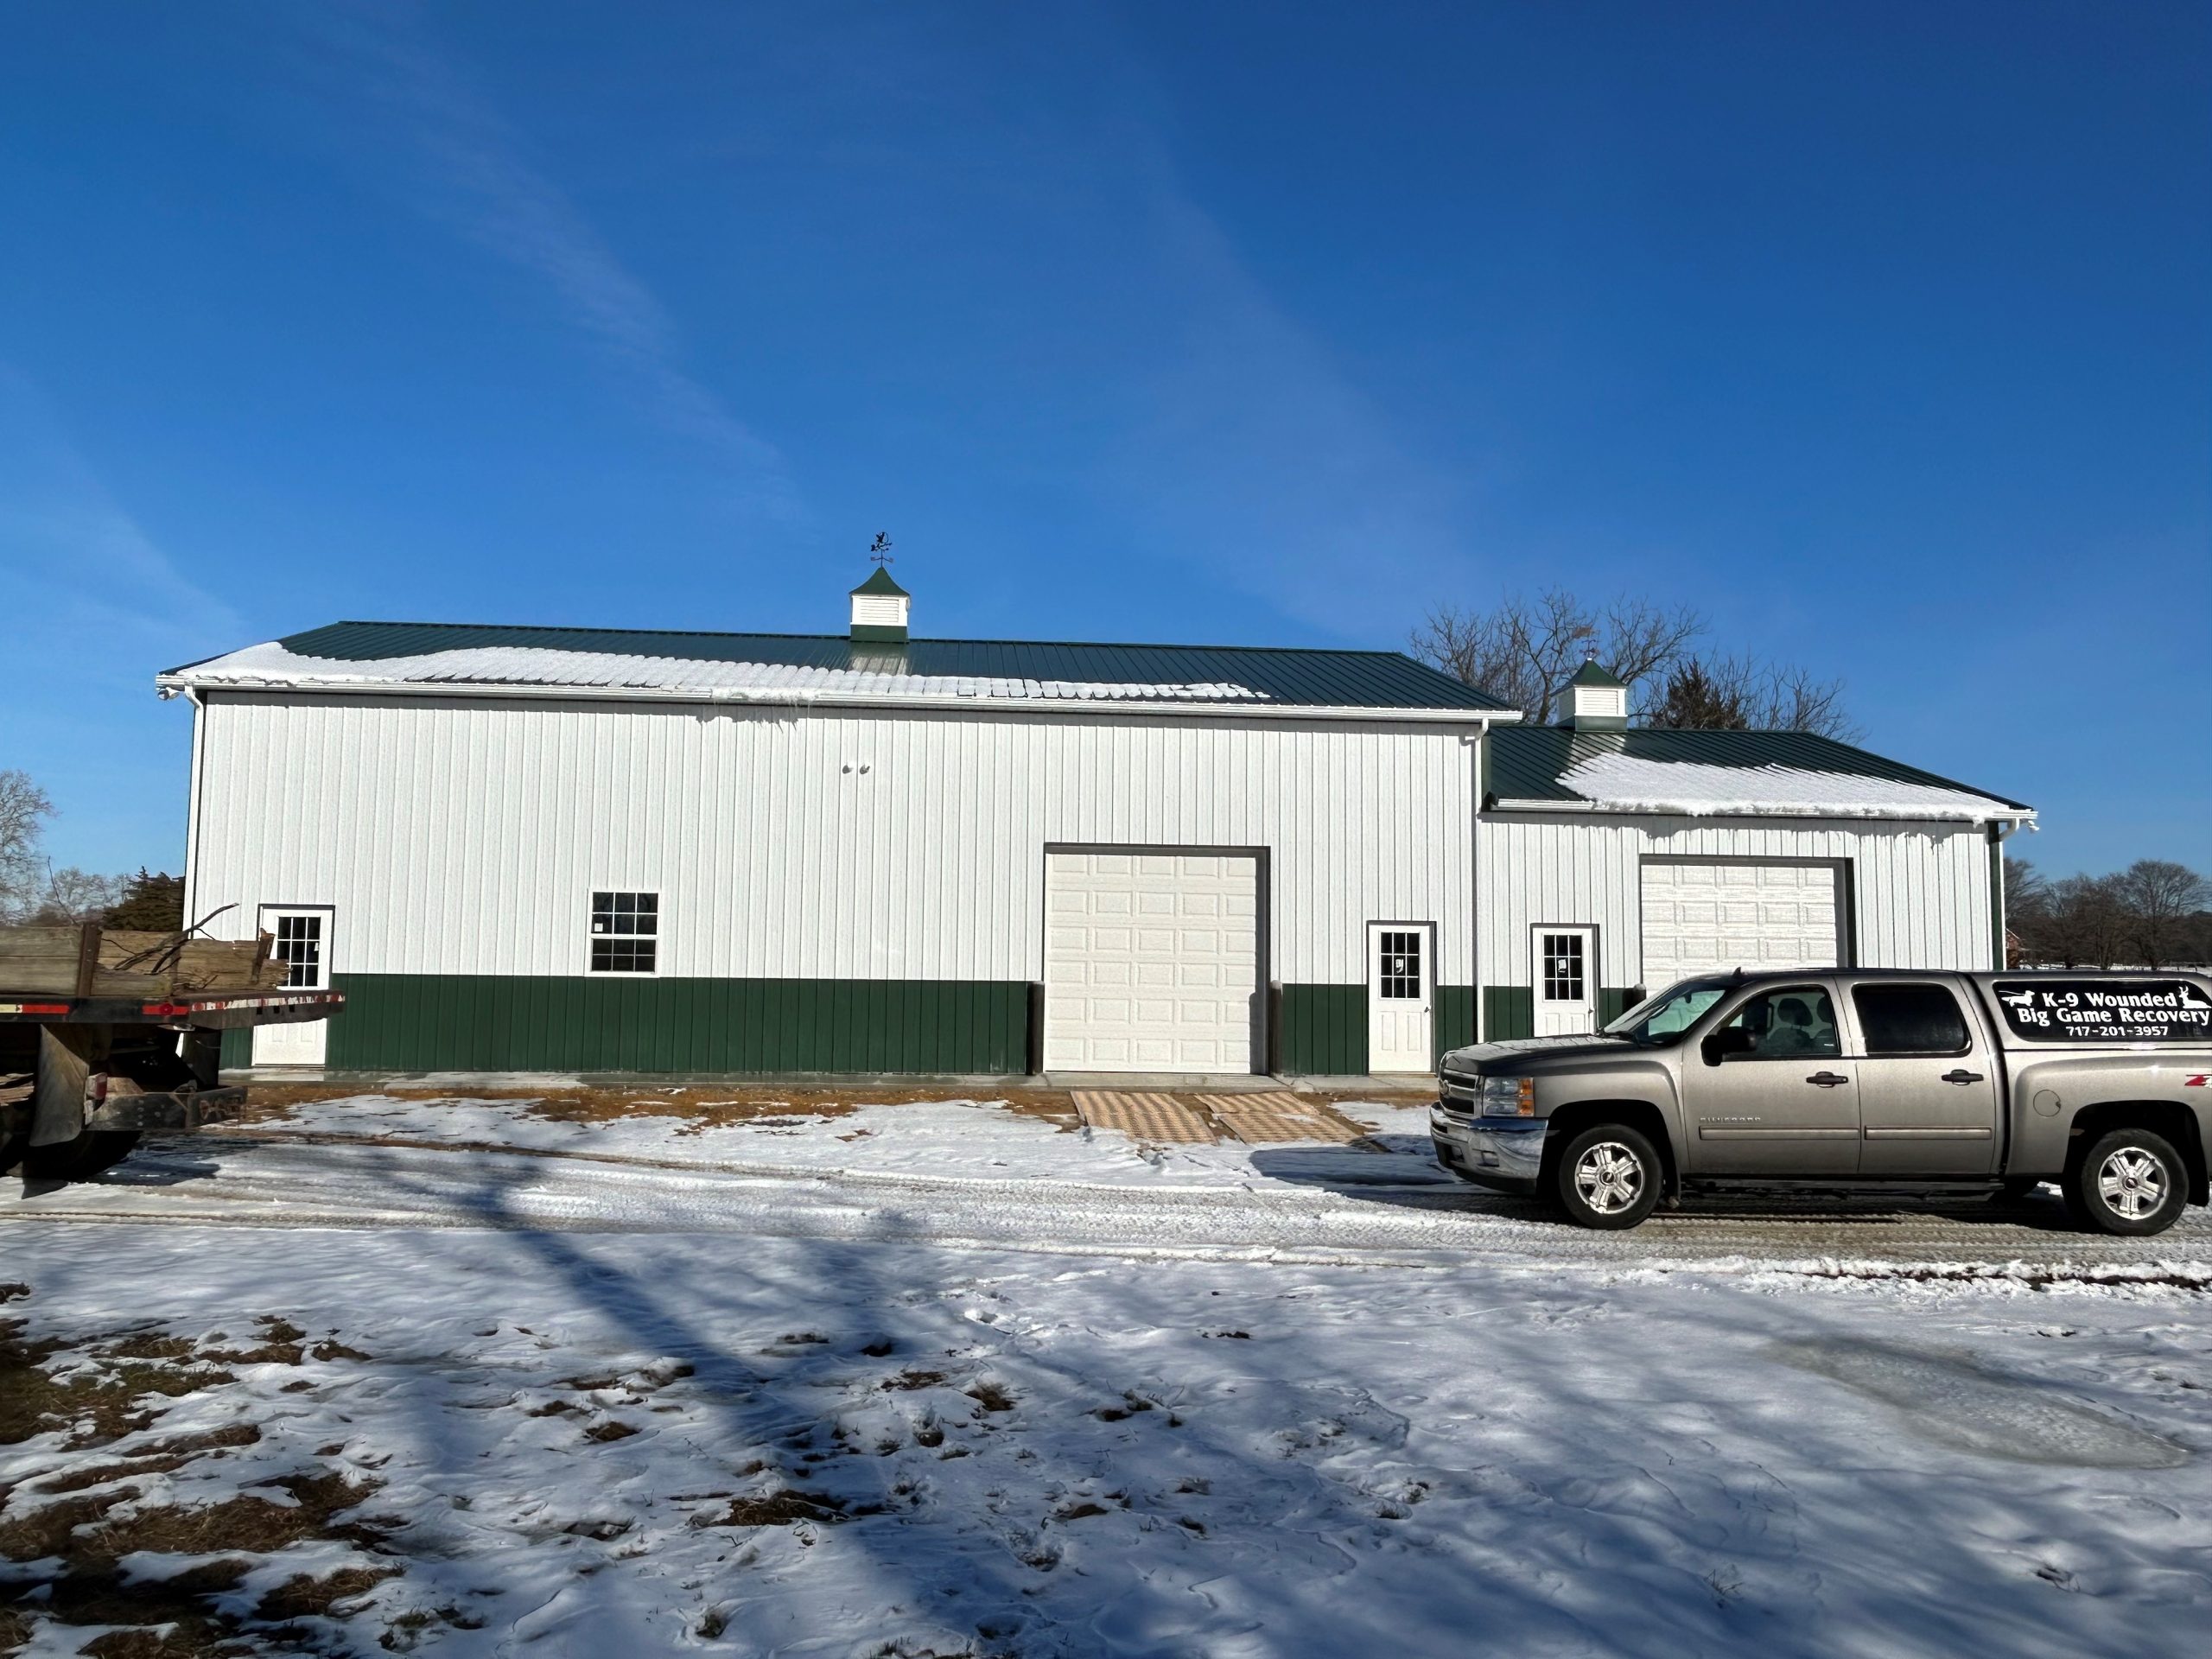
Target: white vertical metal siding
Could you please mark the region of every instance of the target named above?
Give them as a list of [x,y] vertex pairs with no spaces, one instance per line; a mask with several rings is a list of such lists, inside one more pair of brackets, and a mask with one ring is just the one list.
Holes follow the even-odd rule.
[[1041,977],[1045,848],[1054,843],[1268,849],[1271,976],[1292,983],[1363,983],[1364,922],[1376,918],[1438,922],[1443,983],[1471,982],[1475,746],[1470,733],[1449,728],[1166,717],[872,711],[233,694],[210,696],[202,716],[203,777],[195,842],[194,911],[237,903],[224,922],[240,932],[263,902],[335,905],[340,972],[559,975],[584,971],[589,892],[626,887],[661,893],[662,974],[702,976],[1026,980]]
[[1601,983],[1619,989],[1641,982],[1640,864],[1644,856],[1840,860],[1848,868],[1856,965],[1979,969],[1993,965],[1986,839],[1979,825],[1873,823],[1859,820],[1704,820],[1623,815],[1484,817],[1478,830],[1478,928],[1483,983],[1526,987],[1532,982],[1529,939],[1531,925],[1586,923],[1599,927]]

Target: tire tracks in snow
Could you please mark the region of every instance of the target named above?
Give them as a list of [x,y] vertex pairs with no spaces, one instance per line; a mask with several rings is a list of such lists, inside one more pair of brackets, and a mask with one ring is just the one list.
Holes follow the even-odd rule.
[[629,1154],[383,1137],[292,1133],[279,1136],[210,1135],[150,1147],[106,1179],[0,1202],[0,1224],[23,1230],[67,1222],[312,1228],[732,1233],[777,1237],[960,1246],[1115,1258],[1510,1270],[1567,1268],[1801,1273],[1830,1278],[1913,1276],[1910,1268],[1963,1263],[1962,1274],[2041,1285],[2063,1280],[2197,1286],[2212,1274],[2212,1231],[2196,1211],[2182,1229],[2154,1240],[2108,1239],[2043,1230],[2013,1219],[1933,1213],[1844,1216],[1821,1211],[1662,1213],[1634,1234],[1580,1233],[1548,1220],[1530,1203],[1435,1185],[1346,1184],[1343,1188],[1262,1184],[1156,1186],[672,1160]]

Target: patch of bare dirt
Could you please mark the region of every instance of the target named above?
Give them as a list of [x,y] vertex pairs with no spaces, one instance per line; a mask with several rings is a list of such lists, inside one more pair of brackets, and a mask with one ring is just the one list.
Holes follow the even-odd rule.
[[719,1515],[696,1518],[694,1525],[704,1527],[760,1527],[789,1525],[801,1521],[835,1525],[849,1518],[847,1503],[833,1497],[786,1488],[768,1494],[736,1498]]
[[86,1354],[70,1353],[69,1362],[89,1357],[92,1363],[54,1363],[69,1345],[58,1340],[25,1341],[20,1323],[0,1320],[0,1444],[15,1444],[55,1429],[75,1426],[74,1446],[105,1445],[150,1425],[154,1414],[143,1402],[157,1398],[173,1398],[235,1380],[185,1341],[180,1349],[174,1339],[129,1333]]
[[1015,1396],[1002,1385],[994,1381],[984,1380],[964,1390],[968,1396],[976,1402],[985,1413],[1001,1413],[1012,1411],[1016,1407]]
[[304,1574],[296,1575],[260,1598],[256,1609],[257,1618],[277,1622],[329,1615],[335,1604],[360,1597],[397,1573],[396,1568],[352,1567],[317,1578]]
[[1071,1131],[1081,1126],[1071,1097],[1062,1090],[982,1086],[969,1091],[957,1086],[792,1087],[767,1084],[591,1085],[545,1088],[492,1085],[463,1089],[407,1084],[254,1083],[240,1124],[283,1119],[295,1105],[349,1097],[369,1092],[404,1100],[512,1100],[530,1103],[530,1115],[566,1122],[607,1122],[634,1117],[681,1117],[696,1130],[747,1125],[777,1127],[779,1122],[846,1116],[861,1105],[900,1105],[980,1097]]

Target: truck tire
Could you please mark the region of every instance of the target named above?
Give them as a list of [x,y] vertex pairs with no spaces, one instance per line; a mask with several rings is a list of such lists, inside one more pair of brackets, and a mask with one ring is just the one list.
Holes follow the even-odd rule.
[[1549,1195],[1572,1222],[1586,1228],[1610,1231],[1633,1228],[1646,1219],[1659,1201],[1664,1183],[1662,1163],[1648,1138],[1624,1124],[1607,1122],[1591,1126],[1573,1135],[1561,1149],[1550,1173]]
[[2188,1201],[2189,1173],[2181,1156],[2166,1139],[2144,1128],[2124,1128],[2097,1137],[2069,1165],[2061,1187],[2070,1215],[2084,1230],[2121,1236],[2148,1236],[2166,1230],[2179,1217]]

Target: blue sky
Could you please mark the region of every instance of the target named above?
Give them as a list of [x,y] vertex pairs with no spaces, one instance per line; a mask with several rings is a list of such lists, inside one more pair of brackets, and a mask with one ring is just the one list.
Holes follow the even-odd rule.
[[150,693],[157,668],[345,616],[835,631],[873,532],[889,530],[922,633],[1396,646],[1428,605],[1554,584],[1695,603],[1717,639],[1844,677],[1871,747],[2041,806],[2028,855],[2055,873],[2161,855],[2212,868],[2212,743],[2203,737],[2212,584],[2212,10],[2200,4],[1190,6],[121,5],[28,3],[0,21],[0,575],[9,602],[0,764],[29,769],[56,798],[55,857],[99,868],[180,864],[189,719]]

